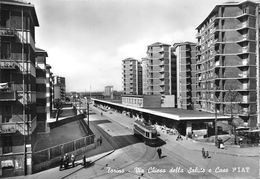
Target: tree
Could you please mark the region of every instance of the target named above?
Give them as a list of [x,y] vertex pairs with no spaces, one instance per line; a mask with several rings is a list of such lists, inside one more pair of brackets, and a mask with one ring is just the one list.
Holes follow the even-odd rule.
[[55,99],[54,102],[54,108],[56,108],[57,109],[56,114],[56,120],[57,122],[60,115],[62,112],[63,104],[60,99]]

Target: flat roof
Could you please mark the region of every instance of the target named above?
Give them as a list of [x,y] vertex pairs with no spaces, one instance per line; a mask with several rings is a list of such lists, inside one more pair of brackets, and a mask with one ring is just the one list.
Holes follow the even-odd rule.
[[208,20],[212,15],[215,11],[216,13],[218,9],[220,6],[236,6],[246,3],[258,4],[258,2],[256,2],[249,0],[245,0],[240,2],[232,1],[219,4],[217,4],[209,14],[200,24],[201,25],[198,25],[196,29],[197,29],[201,28],[206,21],[208,21]]
[[[192,121],[199,120],[215,120],[215,113],[203,112],[204,111],[187,110],[175,108],[149,108],[149,109],[134,107],[116,103],[111,102],[103,100],[93,99],[92,100],[101,102],[109,104],[134,110],[141,112],[148,113],[154,115],[171,119],[179,121],[183,121],[188,120]],[[226,116],[220,115],[218,113],[217,118],[219,120],[227,120],[232,118],[230,116]]]
[[27,8],[31,11],[32,15],[32,16],[34,23],[35,26],[39,26],[39,22],[37,16],[34,6],[34,5],[28,2],[26,2],[19,0],[21,1],[17,0],[1,0],[0,3],[0,7],[2,4],[5,5],[19,6]]

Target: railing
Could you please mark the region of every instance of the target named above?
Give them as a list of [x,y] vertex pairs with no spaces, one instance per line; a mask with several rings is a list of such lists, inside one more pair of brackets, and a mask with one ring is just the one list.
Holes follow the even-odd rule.
[[6,134],[15,133],[18,129],[18,127],[16,123],[4,123],[0,124],[0,134]]
[[0,101],[16,101],[17,99],[17,94],[15,90],[14,89],[14,83],[10,82],[7,82],[1,85],[0,94]]
[[94,143],[94,139],[95,137],[94,135],[90,135],[90,136],[85,137],[75,140],[65,143],[52,147],[40,151],[34,152],[33,158],[34,164],[38,164],[54,159],[54,158],[62,156],[65,153],[73,152],[74,151],[88,146]]
[[6,28],[5,29],[1,28],[0,31],[0,36],[14,36],[15,34],[15,30],[10,29]]
[[0,63],[0,69],[16,69],[16,65],[17,66],[15,62],[11,60],[1,60]]

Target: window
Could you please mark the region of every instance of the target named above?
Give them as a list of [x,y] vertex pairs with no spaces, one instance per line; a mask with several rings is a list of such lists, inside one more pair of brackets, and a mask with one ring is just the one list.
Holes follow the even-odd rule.
[[9,120],[12,118],[12,111],[11,106],[7,105],[6,105],[2,107],[2,123],[6,123],[10,121]]
[[0,23],[0,27],[7,27],[7,22],[9,18],[9,12],[5,10],[2,10],[1,13],[0,19],[1,19]]
[[0,58],[2,59],[6,59],[10,58],[10,52],[11,54],[10,49],[11,51],[10,43],[1,43],[1,49]]
[[3,154],[10,153],[12,152],[12,137],[10,136],[5,136],[7,137],[3,137]]
[[146,137],[149,138],[149,132],[146,132]]
[[243,14],[246,14],[247,12],[247,8],[243,8]]

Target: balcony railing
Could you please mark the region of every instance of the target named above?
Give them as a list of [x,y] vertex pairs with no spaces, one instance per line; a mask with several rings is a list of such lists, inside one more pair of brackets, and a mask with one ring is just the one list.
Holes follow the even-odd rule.
[[12,83],[8,83],[8,82],[6,83],[0,83],[0,101],[16,101],[17,99],[17,94],[15,90],[14,89],[14,84]]
[[248,73],[246,72],[247,73],[241,73],[237,75],[241,78],[248,78]]
[[12,69],[16,69],[16,65],[17,66],[15,62],[13,61],[6,61],[2,60],[4,61],[0,61],[0,69],[4,69],[7,70]]
[[33,134],[31,133],[35,130],[36,126],[36,118],[34,118],[34,120],[27,123],[20,122],[14,123],[15,122],[4,123],[0,124],[0,135],[3,134],[12,134],[18,132],[22,134],[23,135],[27,135],[29,131],[29,134]]
[[15,35],[15,31],[10,29],[2,29],[1,27],[0,32],[0,36],[10,36],[11,37]]

